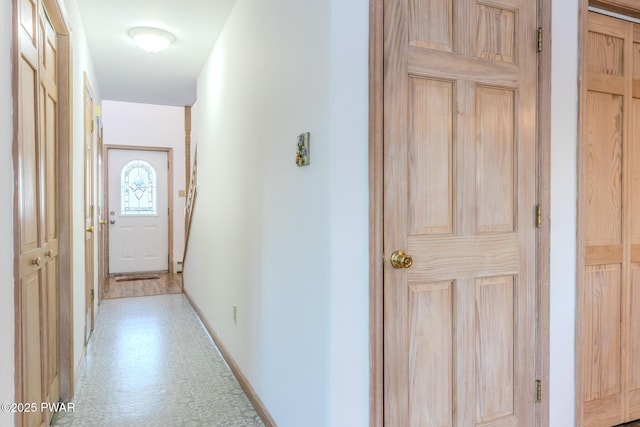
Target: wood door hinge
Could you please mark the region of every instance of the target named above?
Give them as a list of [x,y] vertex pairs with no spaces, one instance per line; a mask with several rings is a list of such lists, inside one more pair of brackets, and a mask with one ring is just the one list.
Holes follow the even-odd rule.
[[542,401],[542,393],[541,380],[536,380],[536,402],[539,403]]
[[537,52],[542,52],[543,38],[543,31],[542,27],[538,27],[537,30]]
[[536,207],[536,215],[535,220],[536,228],[541,228],[542,226],[542,208],[540,204],[539,203]]

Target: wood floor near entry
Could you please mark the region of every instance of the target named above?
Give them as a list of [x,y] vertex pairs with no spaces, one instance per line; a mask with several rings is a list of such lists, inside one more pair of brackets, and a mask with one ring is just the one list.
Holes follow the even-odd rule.
[[182,274],[163,273],[151,274],[145,273],[144,276],[147,277],[153,276],[158,278],[139,280],[122,280],[124,276],[135,278],[136,275],[114,275],[107,277],[104,289],[103,299],[109,299],[160,295],[177,294],[182,293],[183,285]]

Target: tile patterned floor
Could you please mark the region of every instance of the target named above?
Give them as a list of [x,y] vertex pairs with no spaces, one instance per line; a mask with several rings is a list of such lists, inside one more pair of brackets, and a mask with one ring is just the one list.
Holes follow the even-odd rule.
[[128,426],[183,426],[236,427],[263,426],[263,424],[225,363],[191,307],[182,294],[106,300],[102,303],[94,332],[88,347],[86,359],[79,375],[74,401],[74,412],[59,413],[54,417],[53,426]]

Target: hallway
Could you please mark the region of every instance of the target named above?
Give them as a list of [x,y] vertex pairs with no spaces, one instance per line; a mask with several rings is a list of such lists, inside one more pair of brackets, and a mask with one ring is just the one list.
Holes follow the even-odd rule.
[[[215,353],[204,362],[188,352],[194,336],[172,320],[196,317],[192,314],[169,314],[168,301],[182,301],[180,294],[127,300],[124,281],[101,287],[103,275],[109,273],[108,230],[119,209],[103,197],[112,186],[105,175],[109,149],[171,151],[169,252],[169,271],[184,267],[185,291],[208,328],[218,336],[227,359],[268,425],[317,427],[370,424],[368,113],[369,1],[197,1],[190,5],[164,0],[150,3],[137,0],[110,2],[83,0],[6,0],[0,8],[0,93],[0,132],[2,143],[0,194],[6,212],[0,227],[8,238],[0,249],[3,276],[0,291],[0,402],[73,402],[75,412],[56,416],[55,425],[252,425],[253,409],[235,409],[237,417],[226,417],[215,396],[231,387],[205,365],[220,360]],[[167,51],[151,54],[139,49],[129,32],[144,25],[167,30],[176,37]],[[40,99],[44,65],[52,65],[59,80],[56,108]],[[50,201],[50,221],[22,227],[18,222],[22,212],[40,214],[40,201]],[[294,162],[299,134],[311,134],[310,164],[302,168]],[[189,240],[185,237],[184,204],[191,190],[198,191]],[[29,415],[0,412],[0,426],[22,426]],[[59,143],[42,146],[38,136],[46,130],[56,134]],[[59,179],[39,179],[40,170],[58,172]],[[227,370],[222,378],[234,383],[231,396],[242,395]],[[29,187],[20,184],[22,170],[29,172]],[[55,114],[56,120],[39,121],[42,112]],[[29,157],[32,169],[21,168],[21,157]],[[205,334],[199,347],[214,349]],[[85,348],[85,331],[97,324]],[[163,301],[149,314],[148,301]],[[49,152],[50,163],[32,157]],[[200,372],[183,373],[182,368],[195,366]],[[43,238],[51,235],[60,241],[51,245]],[[35,108],[19,108],[29,99]],[[237,265],[242,258],[252,262],[250,266]],[[46,291],[34,278],[50,284]],[[157,319],[157,310],[171,318]],[[142,343],[144,354],[131,344]],[[51,23],[54,31],[39,31]],[[53,38],[41,44],[43,34]]]
[[78,376],[73,411],[57,413],[52,426],[88,426],[92,425],[127,426],[263,426],[262,422],[217,350],[197,316],[183,295],[162,295],[146,297],[113,299],[103,301],[96,322],[96,326],[87,348],[87,354]]

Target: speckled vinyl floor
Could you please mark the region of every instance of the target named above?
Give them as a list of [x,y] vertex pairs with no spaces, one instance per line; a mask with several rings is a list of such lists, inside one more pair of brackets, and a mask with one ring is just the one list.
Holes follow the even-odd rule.
[[88,346],[86,359],[78,378],[72,412],[60,412],[55,416],[52,426],[136,426],[179,426],[238,427],[263,426],[262,422],[222,358],[193,310],[183,295],[164,295],[160,296],[104,300],[100,309],[95,329]]

